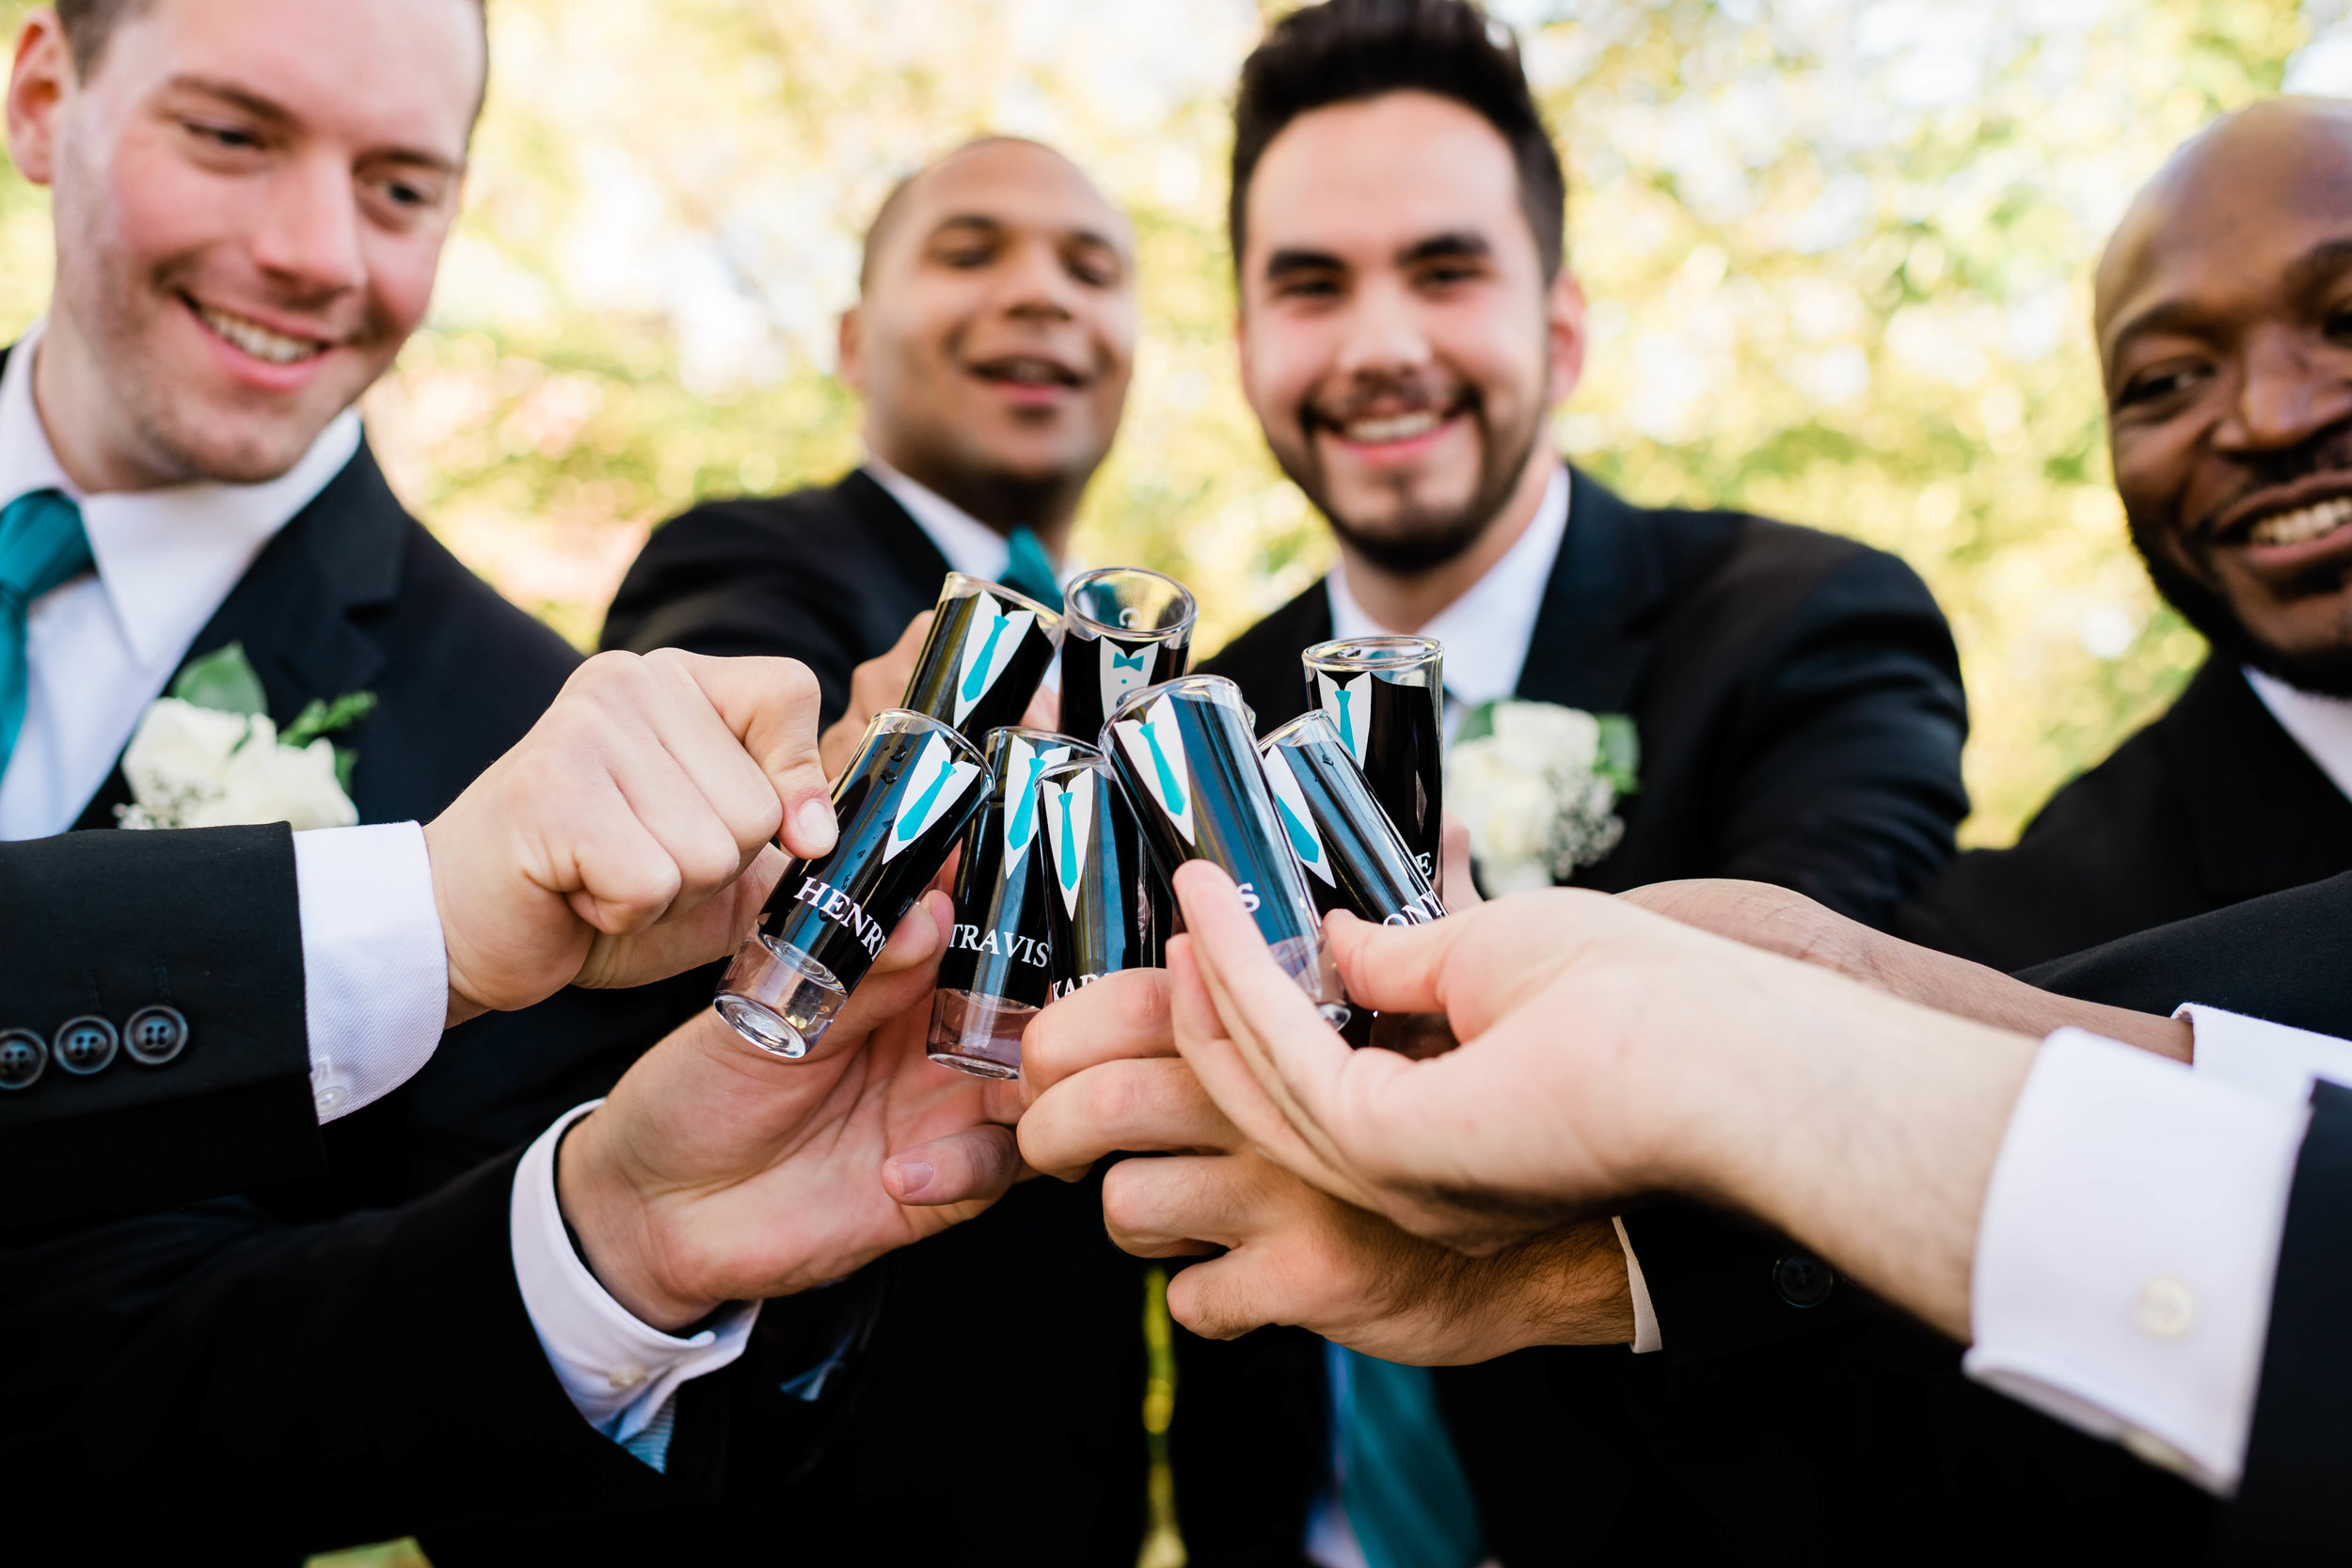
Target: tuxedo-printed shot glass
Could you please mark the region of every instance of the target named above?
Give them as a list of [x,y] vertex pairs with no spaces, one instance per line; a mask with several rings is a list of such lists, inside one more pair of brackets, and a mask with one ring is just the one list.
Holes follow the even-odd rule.
[[1260,748],[1278,818],[1308,878],[1308,890],[1321,911],[1343,909],[1364,919],[1389,925],[1422,924],[1440,918],[1445,911],[1435,891],[1325,711],[1311,710],[1271,733]]
[[1190,592],[1173,578],[1140,567],[1113,567],[1090,571],[1072,580],[1066,589],[1061,664],[1061,730],[1082,737],[1097,735],[1112,708],[1134,690],[1185,674],[1198,607]]
[[833,794],[840,837],[833,852],[814,862],[792,859],[723,982],[714,1005],[734,1027],[755,1045],[779,1056],[799,1059],[818,1043],[900,921],[940,870],[956,841],[990,792],[991,777],[981,752],[949,725],[914,711],[887,710],[874,718]]
[[1327,713],[1341,741],[1364,773],[1375,797],[1391,819],[1429,886],[1441,891],[1443,712],[1442,645],[1431,639],[1386,636],[1326,641],[1308,648],[1302,657],[1310,706]]
[[1186,860],[1208,860],[1232,877],[1279,965],[1293,976],[1336,1028],[1348,1017],[1302,868],[1280,824],[1254,741],[1250,713],[1234,683],[1217,675],[1192,675],[1132,693],[1115,707],[1102,735],[1102,749],[1136,811],[1162,874],[1170,879]]
[[1035,791],[1041,826],[1033,847],[1038,879],[1045,888],[1046,924],[1051,936],[1052,995],[1057,999],[1108,974],[1129,969],[1161,967],[1173,920],[1173,902],[1145,844],[1136,812],[1099,754],[1091,750],[1047,769]]
[[977,746],[995,728],[1018,725],[1053,662],[1062,636],[1063,618],[1057,611],[1003,586],[952,571],[946,577],[925,643],[900,705],[947,723]]
[[929,1042],[930,1059],[979,1076],[1009,1079],[1019,1075],[1021,1037],[1028,1021],[1050,998],[1053,976],[1048,957],[1055,946],[1048,924],[1049,879],[1031,848],[1040,835],[1039,784],[1050,768],[1074,757],[1096,758],[1094,747],[1060,734],[1006,726],[989,734],[984,752],[993,782],[985,801],[965,830],[953,895],[957,913],[939,969]]

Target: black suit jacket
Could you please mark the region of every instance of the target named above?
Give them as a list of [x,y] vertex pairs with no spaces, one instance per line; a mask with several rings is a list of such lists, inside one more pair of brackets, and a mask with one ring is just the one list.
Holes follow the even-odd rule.
[[[984,1215],[884,1259],[858,1279],[880,1304],[855,1363],[857,1378],[814,1456],[796,1462],[799,1433],[739,1419],[709,1498],[688,1510],[618,1522],[437,1532],[425,1543],[438,1568],[515,1561],[518,1554],[574,1561],[717,1561],[755,1555],[815,1562],[1088,1564],[1131,1568],[1142,1536],[1148,1459],[1140,1414],[1145,1374],[1141,1331],[1144,1266],[1110,1245],[1102,1222],[1099,1183],[1025,1182]],[[628,574],[605,626],[606,645],[795,657],[819,674],[828,722],[844,708],[854,665],[889,649],[913,616],[934,606],[947,564],[913,519],[863,471],[831,487],[701,506],[659,528]]]
[[669,645],[712,655],[767,655],[795,657],[810,668],[821,684],[823,722],[830,723],[845,710],[854,666],[889,651],[915,615],[933,608],[949,563],[912,517],[863,469],[853,469],[835,484],[772,498],[744,498],[702,504],[659,529],[628,570],[609,610],[602,637],[604,646],[643,651]]
[[0,1030],[24,1030],[50,1043],[68,1022],[96,1016],[122,1034],[144,1009],[168,1006],[185,1020],[185,1037],[168,1059],[147,1066],[118,1046],[110,1065],[87,1076],[69,1072],[55,1054],[26,1086],[0,1095],[0,1190],[10,1194],[0,1228],[191,1199],[309,1174],[321,1164],[321,1143],[310,1089],[301,948],[291,832],[282,825],[169,833],[73,834],[0,845]]
[[[1966,718],[1956,657],[1945,620],[1918,578],[1898,560],[1844,539],[1736,514],[1637,509],[1579,471],[1567,526],[1518,687],[1520,697],[1633,716],[1642,745],[1642,790],[1623,806],[1627,832],[1614,853],[1575,879],[1610,892],[1676,877],[1720,876],[1775,881],[1865,920],[1880,921],[1947,858],[1966,800],[1958,768]],[[1796,1307],[1777,1285],[1788,1243],[1692,1206],[1672,1203],[1626,1215],[1667,1348],[1638,1359],[1622,1348],[1537,1350],[1437,1374],[1438,1391],[1482,1510],[1491,1552],[1511,1567],[1553,1560],[1777,1557],[1796,1532],[1869,1528],[1884,1506],[1833,1523],[1880,1482],[1863,1473],[1852,1424],[1870,1419],[1871,1388],[1853,1372],[1861,1305],[1849,1286],[1815,1307]],[[1185,1535],[1197,1564],[1296,1562],[1311,1497],[1326,1473],[1325,1399],[1318,1340],[1273,1328],[1221,1346],[1179,1334],[1182,1370],[1173,1440]],[[1326,590],[1319,582],[1203,665],[1235,679],[1268,729],[1307,706],[1299,651],[1332,634]],[[1791,1335],[1803,1341],[1782,1352],[1737,1354]]]
[[[392,1095],[310,1134],[323,1152],[313,1174],[186,1209],[16,1232],[0,1255],[0,1332],[33,1351],[0,1369],[0,1454],[19,1483],[21,1521],[52,1520],[103,1558],[147,1535],[202,1536],[250,1561],[403,1533],[451,1518],[647,1506],[697,1494],[698,1456],[721,1439],[725,1422],[683,1423],[680,1464],[660,1477],[585,1427],[547,1369],[516,1291],[506,1235],[513,1151],[565,1108],[601,1092],[687,1006],[707,1001],[707,981],[618,995],[568,991],[529,1011],[484,1017],[449,1033],[426,1069]],[[364,821],[430,819],[533,722],[579,661],[573,650],[472,577],[400,508],[365,449],[262,551],[190,648],[192,657],[241,641],[282,725],[311,699],[372,689],[380,703],[343,740],[358,752],[353,794]],[[103,828],[128,790],[118,773],[84,816]],[[786,1310],[763,1330],[784,1338],[807,1315]],[[136,1166],[145,1151],[117,1143],[104,1157]],[[225,1037],[194,1040],[190,1061]],[[283,964],[257,940],[256,958]]]
[[1893,929],[1907,939],[2012,972],[2115,939],[2352,869],[2352,803],[2274,719],[2234,665],[2209,658],[2169,709],[2051,798],[2011,849],[1969,851],[1951,863],[1899,912]]

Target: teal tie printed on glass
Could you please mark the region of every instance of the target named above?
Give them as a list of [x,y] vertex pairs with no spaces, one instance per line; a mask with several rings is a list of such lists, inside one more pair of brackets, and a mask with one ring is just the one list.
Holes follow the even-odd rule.
[[27,632],[29,609],[37,599],[94,567],[92,555],[77,503],[55,489],[28,492],[0,510],[0,773],[4,775],[23,725],[28,695]]
[[977,748],[994,729],[1017,725],[1053,662],[1062,633],[1062,617],[1054,601],[1041,602],[1004,585],[950,571],[945,578],[930,626],[899,705],[953,726]]

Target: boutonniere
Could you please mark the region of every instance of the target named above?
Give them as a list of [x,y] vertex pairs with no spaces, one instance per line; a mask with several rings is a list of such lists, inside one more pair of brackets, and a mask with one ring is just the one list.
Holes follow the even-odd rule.
[[1618,799],[1637,789],[1638,739],[1632,720],[1624,714],[1597,714],[1548,703],[1505,700],[1480,705],[1467,715],[1446,758],[1446,803],[1467,821],[1481,884],[1491,896],[1548,886],[1609,855],[1622,837],[1625,824],[1616,812]]
[[325,736],[347,729],[372,711],[377,701],[372,692],[348,693],[330,702],[314,699],[282,734],[268,717],[262,685],[239,643],[231,643],[187,665],[167,695],[153,702],[142,717],[122,759],[135,803],[115,808],[119,823],[125,829],[158,829],[289,822],[295,831],[356,825],[359,816],[348,794],[355,752],[333,746]]

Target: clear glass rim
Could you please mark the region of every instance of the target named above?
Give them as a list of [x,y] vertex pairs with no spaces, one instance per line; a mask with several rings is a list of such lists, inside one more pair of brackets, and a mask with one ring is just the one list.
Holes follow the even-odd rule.
[[[1164,641],[1198,622],[1198,603],[1188,587],[1167,574],[1137,566],[1111,566],[1092,569],[1072,579],[1065,590],[1064,608],[1067,618],[1094,633],[1149,641]],[[1079,593],[1101,581],[1121,578],[1148,578],[1174,589],[1181,613],[1173,623],[1154,628],[1126,627],[1103,622],[1080,607]]]
[[1102,753],[1096,744],[1063,733],[1026,726],[1011,725],[990,729],[983,738],[983,750],[992,758],[996,754],[999,745],[998,736],[1016,737],[1029,741],[1042,749],[1048,746],[1066,746],[1089,757],[1100,758]]
[[1435,640],[1414,636],[1388,635],[1333,640],[1312,645],[1302,653],[1302,661],[1307,667],[1321,670],[1385,673],[1406,669],[1417,669],[1442,657],[1442,644]]
[[883,734],[930,732],[943,735],[969,760],[988,771],[986,756],[976,744],[953,726],[918,711],[902,708],[889,708],[878,713],[870,722],[860,743],[860,753],[879,736]]
[[1011,601],[1040,615],[1040,624],[1050,631],[1059,626],[1063,618],[1061,608],[1049,606],[999,582],[951,570],[946,576],[939,602],[964,597],[985,591]]
[[1234,710],[1254,727],[1254,718],[1237,684],[1226,676],[1203,673],[1191,673],[1129,692],[1106,716],[1106,724],[1127,718],[1163,695],[1182,695],[1201,699]]
[[1322,708],[1312,708],[1287,721],[1267,735],[1259,744],[1262,754],[1269,755],[1277,748],[1290,748],[1313,743],[1341,744],[1341,737],[1327,713]]

